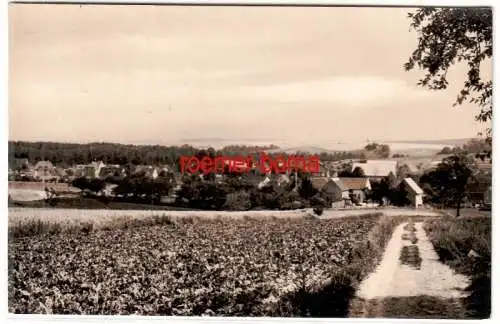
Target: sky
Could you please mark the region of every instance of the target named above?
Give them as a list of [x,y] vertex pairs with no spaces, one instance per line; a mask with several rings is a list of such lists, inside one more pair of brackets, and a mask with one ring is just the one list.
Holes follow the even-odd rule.
[[364,142],[368,140],[429,140],[473,137],[485,127],[473,119],[479,108],[469,105],[451,107],[465,78],[465,67],[459,66],[449,73],[451,87],[445,91],[429,91],[415,85],[423,71],[404,72],[403,65],[417,45],[417,35],[409,29],[408,8],[336,8],[137,6],[9,4],[9,140],[83,142],[112,142],[142,144],[176,144],[205,139],[210,142],[222,139],[228,142],[254,141],[320,145],[331,142]]

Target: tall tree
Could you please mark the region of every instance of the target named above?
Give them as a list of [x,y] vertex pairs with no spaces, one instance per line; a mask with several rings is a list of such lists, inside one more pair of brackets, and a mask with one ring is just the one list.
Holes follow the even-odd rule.
[[313,185],[309,176],[304,176],[304,178],[302,178],[301,183],[298,189],[298,192],[300,196],[304,199],[308,200],[309,199],[318,193],[318,191]]
[[[454,105],[459,105],[466,101],[476,104],[482,109],[476,116],[477,120],[483,122],[491,121],[492,115],[492,82],[491,77],[485,79],[481,74],[482,63],[492,58],[492,8],[433,8],[426,7],[417,10],[413,13],[407,14],[411,21],[410,27],[418,33],[418,45],[404,67],[406,71],[412,70],[416,67],[425,71],[425,76],[417,82],[421,86],[434,90],[446,89],[449,84],[447,77],[448,70],[457,63],[465,62],[468,68],[467,77]],[[491,142],[491,128],[487,129],[487,137]]]
[[465,153],[461,153],[446,158],[439,164],[436,170],[432,171],[421,180],[423,183],[427,182],[430,186],[431,192],[435,195],[437,199],[445,205],[454,206],[456,210],[456,217],[460,216],[460,210],[468,192],[468,186],[473,174],[474,164],[472,160]]
[[409,177],[412,173],[412,172],[409,166],[405,163],[398,166],[396,173],[396,177],[398,182],[401,182],[404,178]]
[[360,167],[359,166],[355,168],[354,169],[352,172],[352,177],[356,177],[361,178],[365,177],[365,175],[364,170]]

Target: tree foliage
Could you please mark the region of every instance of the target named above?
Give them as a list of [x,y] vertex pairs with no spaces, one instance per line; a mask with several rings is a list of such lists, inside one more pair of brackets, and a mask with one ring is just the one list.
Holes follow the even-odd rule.
[[302,198],[307,200],[310,199],[318,193],[318,191],[313,185],[309,177],[308,178],[307,176],[302,179],[301,184],[298,189],[299,194]]
[[249,210],[252,206],[250,198],[250,193],[246,192],[248,191],[241,190],[236,192],[230,193],[227,196],[223,208],[227,210],[240,211]]
[[73,180],[71,184],[76,188],[77,188],[83,191],[90,192],[94,194],[97,194],[101,192],[105,189],[106,185],[105,181],[96,178],[92,179],[89,179],[84,177],[80,177]]
[[[416,31],[418,35],[418,45],[403,68],[407,71],[417,68],[425,71],[425,76],[419,80],[418,85],[434,90],[446,89],[449,84],[447,77],[449,69],[457,63],[466,62],[468,70],[467,76],[462,88],[457,97],[455,105],[459,105],[466,101],[476,104],[482,109],[476,116],[477,120],[483,122],[491,121],[492,115],[492,80],[485,79],[481,75],[481,66],[487,60],[491,59],[493,52],[492,29],[492,8],[434,8],[426,7],[408,15],[411,21],[410,28]],[[490,138],[491,129],[487,132]]]
[[445,206],[452,206],[456,208],[457,216],[459,216],[461,207],[468,193],[468,187],[473,175],[474,163],[463,153],[444,158],[436,169],[421,177],[421,182],[425,184],[423,188],[435,203],[439,203]]
[[364,151],[367,153],[364,155],[380,158],[388,158],[390,155],[390,146],[386,144],[370,143],[364,147]]
[[412,174],[412,170],[410,168],[407,164],[402,164],[400,165],[399,165],[396,172],[397,172],[396,177],[398,182],[401,182],[404,178],[408,177]]
[[365,177],[365,175],[364,171],[361,167],[357,167],[353,169],[355,170],[350,171],[349,169],[345,169],[339,172],[338,176],[341,177],[349,178],[354,177],[354,178]]
[[360,178],[365,177],[365,175],[364,170],[360,167],[359,166],[355,168],[354,169],[352,173],[352,177],[356,177]]
[[137,200],[145,200],[153,202],[159,202],[163,196],[167,196],[174,185],[174,179],[169,175],[167,175],[153,179],[144,175],[139,173],[140,174],[135,174],[116,181],[117,186],[113,190],[116,195],[131,197]]
[[[214,157],[219,156],[252,156],[256,162],[262,153],[269,149],[277,149],[274,145],[262,146],[231,145],[218,150],[212,148],[200,149],[190,145],[174,146],[150,145],[128,145],[113,143],[97,143],[79,144],[73,143],[39,142],[9,141],[9,165],[13,166],[16,159],[28,159],[31,164],[44,160],[49,160],[55,165],[61,167],[67,167],[79,164],[88,164],[94,161],[102,161],[106,164],[115,164],[124,166],[145,165],[169,165],[178,168],[179,161],[181,156],[195,156],[199,158],[206,156]],[[352,151],[330,152],[323,152],[319,154],[320,161],[337,161],[347,159],[365,158],[364,150],[354,150]],[[273,159],[279,156],[311,156],[310,152],[281,153],[275,152],[266,154]]]

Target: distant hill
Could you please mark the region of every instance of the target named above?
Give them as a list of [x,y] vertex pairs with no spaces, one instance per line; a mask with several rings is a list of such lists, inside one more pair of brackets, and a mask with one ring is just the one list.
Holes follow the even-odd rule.
[[293,155],[291,154],[298,153],[303,153],[313,155],[315,155],[323,153],[334,153],[337,151],[331,150],[330,150],[318,147],[306,146],[301,147],[285,148],[280,148],[268,150],[264,151],[267,153],[283,153]]
[[462,138],[460,139],[452,139],[430,140],[403,140],[383,141],[383,142],[388,144],[393,143],[398,143],[419,144],[431,144],[435,145],[456,146],[461,146],[474,138]]

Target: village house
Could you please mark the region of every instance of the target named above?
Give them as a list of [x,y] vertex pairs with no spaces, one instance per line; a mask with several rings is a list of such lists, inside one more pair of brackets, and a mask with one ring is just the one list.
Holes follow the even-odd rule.
[[362,169],[364,173],[365,177],[370,178],[368,179],[378,181],[386,177],[388,177],[391,172],[395,176],[397,173],[397,161],[385,160],[368,160],[365,162],[361,162],[353,163],[351,172],[358,167]]
[[21,171],[23,170],[27,171],[29,168],[29,163],[28,159],[24,158],[10,158],[8,162],[9,162],[9,170],[16,171]]
[[146,165],[137,165],[133,173],[135,174],[139,174],[142,173],[147,177],[152,179],[156,179],[159,177],[159,173],[160,173],[157,167]]
[[97,171],[94,166],[90,165],[77,165],[73,170],[74,178],[78,178],[83,177],[92,179],[97,177]]
[[413,179],[408,177],[408,178],[403,179],[403,180],[401,184],[406,192],[407,192],[407,198],[410,200],[411,204],[414,208],[418,208],[422,206],[423,206],[423,198],[424,192],[420,187]]
[[36,180],[45,181],[57,180],[59,177],[57,173],[56,169],[53,164],[49,161],[39,161],[33,168],[32,173],[33,171],[33,176]]
[[366,197],[371,188],[370,180],[367,178],[347,178],[344,177],[335,179],[339,179],[343,186],[343,194],[345,197],[345,191],[347,191],[350,199],[354,202],[363,203],[366,199]]
[[101,169],[106,166],[105,165],[102,161],[97,162],[95,161],[89,165],[93,167],[95,171],[95,176],[93,177],[98,178],[100,175]]
[[28,159],[22,158],[14,158],[10,157],[8,163],[8,177],[9,181],[15,180],[18,177],[27,177],[32,176],[32,172],[30,169],[30,165]]
[[327,204],[332,206],[336,204],[345,200],[349,199],[349,194],[347,190],[342,182],[339,178],[321,177],[316,177],[311,179],[311,182],[314,188],[323,193],[323,194],[327,199]]
[[316,177],[324,177],[329,178],[330,176],[330,168],[328,164],[323,162],[320,162],[319,169],[317,173],[316,171],[313,175]]
[[101,170],[106,166],[102,161],[96,162],[95,161],[89,164],[77,165],[69,170],[66,171],[66,173],[72,175],[69,177],[73,178],[76,178],[83,177],[91,179],[100,177]]
[[113,176],[121,177],[125,175],[125,169],[123,168],[119,165],[106,165],[100,169],[99,174],[99,178],[104,179],[108,178],[109,177],[115,177]]

